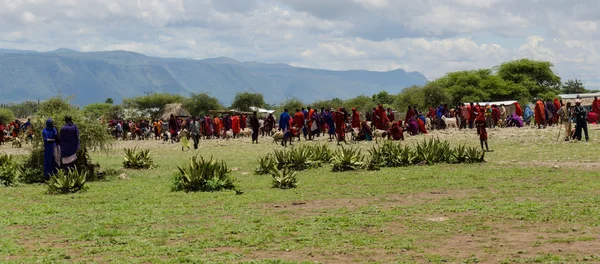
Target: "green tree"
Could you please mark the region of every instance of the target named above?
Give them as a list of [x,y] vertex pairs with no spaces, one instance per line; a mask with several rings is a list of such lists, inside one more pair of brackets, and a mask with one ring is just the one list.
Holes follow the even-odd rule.
[[17,118],[23,118],[32,116],[38,109],[38,103],[33,101],[24,101],[24,102],[16,104],[11,105],[7,108],[11,109]]
[[387,91],[382,91],[372,96],[373,101],[377,104],[392,104],[394,101],[394,96],[389,94]]
[[261,108],[264,107],[265,103],[264,98],[262,94],[256,93],[242,92],[244,93],[237,93],[231,106],[231,108],[236,109],[242,111],[250,111],[250,107],[252,106]]
[[212,97],[207,93],[201,93],[197,94],[192,94],[190,98],[186,99],[184,102],[184,108],[188,110],[191,115],[198,116],[203,116],[208,114],[209,110],[219,110],[223,109],[223,107],[216,98]]
[[573,80],[572,79],[568,80],[564,83],[563,84],[561,88],[561,93],[568,94],[577,94],[586,93],[590,92],[586,89],[581,81],[577,79]]
[[83,115],[91,119],[97,119],[101,117],[102,116],[108,117],[110,111],[113,106],[112,104],[104,103],[95,103],[87,105],[83,109]]
[[[9,123],[15,120],[16,118],[12,110],[11,110],[7,108],[0,108],[0,122],[4,123],[5,124]],[[2,136],[1,134],[0,136]]]
[[[363,113],[369,111],[374,107],[376,106],[376,104],[372,98],[364,95],[361,95],[354,98],[349,99],[344,101],[344,107],[348,110],[355,108],[360,112]],[[392,96],[392,99],[394,99],[394,96]]]
[[561,81],[560,77],[555,74],[552,69],[553,65],[552,63],[544,61],[538,61],[527,59],[521,59],[513,61],[506,62],[497,67],[496,68],[498,76],[507,81],[517,84],[521,84],[524,88],[528,90],[530,97],[538,97],[542,94],[548,94],[557,93],[560,87]]
[[277,113],[281,113],[285,110],[283,109],[288,109],[289,113],[291,114],[295,113],[296,108],[297,109],[300,109],[304,107],[304,103],[297,99],[293,98],[294,99],[289,99],[285,101],[282,105],[279,106],[276,110]]
[[402,111],[408,108],[408,106],[416,106],[420,109],[422,109],[426,106],[424,92],[424,87],[420,86],[410,86],[412,87],[405,88],[402,92],[395,96],[393,104],[394,109]]
[[[449,91],[445,89],[441,86],[433,82],[426,84],[423,88],[423,95],[425,99],[425,103],[424,107],[436,106],[440,104],[452,104],[452,97]],[[423,107],[419,109],[424,109]]]
[[167,104],[178,103],[183,103],[185,100],[184,96],[171,94],[163,93],[157,93],[153,94],[131,98],[127,98],[123,100],[123,103],[126,108],[132,108],[141,111],[150,115],[154,119],[159,118]]
[[112,98],[107,98],[105,101],[106,104],[113,104],[114,102]]

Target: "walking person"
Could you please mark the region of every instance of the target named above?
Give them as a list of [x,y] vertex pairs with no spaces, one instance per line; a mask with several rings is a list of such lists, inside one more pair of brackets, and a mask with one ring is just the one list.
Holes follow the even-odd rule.
[[569,141],[570,139],[572,123],[571,105],[570,101],[566,106],[563,106],[558,110],[557,115],[560,117],[560,121],[564,124],[565,132],[565,141]]
[[588,129],[587,124],[587,113],[583,107],[581,105],[581,100],[577,99],[576,104],[573,110],[573,115],[575,119],[576,123],[576,129],[575,136],[578,141],[582,141],[582,129],[585,134],[585,141],[589,141]]
[[194,149],[197,150],[198,148],[200,137],[200,124],[199,119],[198,117],[194,117],[190,123],[190,126],[191,134],[194,144]]
[[77,158],[77,151],[80,149],[79,131],[77,127],[73,122],[71,116],[65,116],[65,125],[61,128],[59,137],[60,139],[60,147],[62,168],[66,170],[72,169],[75,165]]
[[258,144],[258,137],[260,129],[260,124],[259,120],[257,116],[257,112],[255,111],[254,111],[252,116],[250,119],[250,125],[252,132],[252,141],[253,145],[254,143]]
[[283,135],[282,146],[287,147],[287,142],[289,138],[291,144],[291,139],[290,125],[291,117],[288,112],[288,109],[284,109],[284,112],[280,114],[279,125],[279,130],[282,131]]

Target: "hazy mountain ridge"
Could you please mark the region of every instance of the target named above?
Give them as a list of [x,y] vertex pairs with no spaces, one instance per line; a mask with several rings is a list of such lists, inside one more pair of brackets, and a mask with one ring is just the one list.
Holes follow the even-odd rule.
[[360,70],[344,71],[324,70],[294,67],[286,64],[270,64],[255,62],[241,62],[225,57],[198,60],[194,59],[166,58],[151,57],[137,53],[125,51],[90,52],[79,52],[67,49],[60,49],[49,52],[41,52],[0,49],[0,89],[2,103],[7,103],[28,100],[43,99],[60,94],[67,96],[75,96],[74,101],[81,105],[102,101],[106,98],[112,98],[119,103],[123,98],[142,95],[146,92],[164,92],[184,94],[206,92],[216,97],[224,104],[229,104],[237,92],[245,91],[258,92],[264,94],[266,102],[279,103],[294,97],[306,102],[335,98],[348,98],[363,94],[370,95],[383,90],[396,93],[411,85],[423,85],[426,81],[426,77],[416,71],[408,73],[400,69],[387,72],[376,72]]

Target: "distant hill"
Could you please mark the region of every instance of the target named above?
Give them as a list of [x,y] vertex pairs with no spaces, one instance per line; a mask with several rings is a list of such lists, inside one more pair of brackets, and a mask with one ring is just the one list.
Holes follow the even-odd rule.
[[418,72],[407,72],[401,69],[385,72],[376,72],[359,70],[347,71],[335,71],[293,67],[286,64],[269,64],[254,62],[240,62],[233,59],[221,57],[203,60],[149,57],[138,53],[123,51],[93,52],[79,52],[67,49],[60,49],[49,52],[41,52],[0,49],[0,104],[28,100],[44,99],[59,94],[66,96],[75,96],[75,103],[84,105],[95,102],[101,102],[110,97],[118,103],[124,98],[142,95],[146,92],[166,92],[186,95],[192,93],[207,92],[226,105],[230,104],[236,93],[246,91],[262,93],[268,103],[280,103],[289,98],[297,98],[305,102],[335,98],[350,98],[361,94],[370,95],[385,90],[391,93],[397,93],[407,86],[425,84],[426,80],[425,76]]

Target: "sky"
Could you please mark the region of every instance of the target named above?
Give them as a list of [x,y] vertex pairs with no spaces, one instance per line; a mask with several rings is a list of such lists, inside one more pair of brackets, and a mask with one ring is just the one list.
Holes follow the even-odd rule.
[[194,58],[230,57],[242,61],[253,61],[273,63],[287,63],[295,66],[337,70],[360,69],[383,71],[399,69],[422,72],[430,81],[448,72],[493,67],[507,61],[523,58],[550,61],[555,65],[554,69],[564,80],[577,78],[583,81],[587,88],[600,89],[600,34],[598,30],[600,1],[592,0],[306,0],[0,0],[0,48],[48,51],[60,48],[67,48],[82,51],[128,50],[152,56]]

